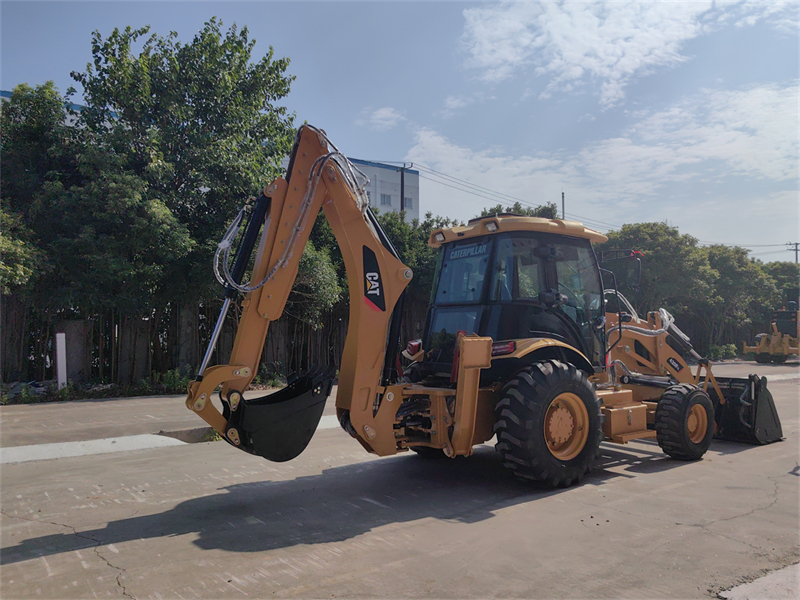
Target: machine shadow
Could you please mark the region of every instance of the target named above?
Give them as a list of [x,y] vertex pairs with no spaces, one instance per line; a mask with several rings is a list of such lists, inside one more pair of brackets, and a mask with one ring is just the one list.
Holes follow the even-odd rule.
[[[231,552],[261,552],[303,544],[320,544],[348,540],[383,526],[431,518],[466,524],[476,523],[491,518],[497,510],[559,494],[578,493],[581,488],[553,489],[540,484],[518,481],[503,469],[499,456],[491,447],[481,446],[471,458],[427,460],[408,454],[323,470],[321,474],[288,480],[245,483],[220,488],[221,492],[184,501],[168,511],[109,522],[105,527],[72,533],[68,532],[28,539],[2,550],[0,563],[9,564],[61,553],[136,540],[196,534],[195,545],[204,549],[216,549]],[[593,470],[581,485],[601,485],[614,478],[677,468],[686,463],[669,459],[656,449],[652,452],[639,448],[629,451],[604,443]]]

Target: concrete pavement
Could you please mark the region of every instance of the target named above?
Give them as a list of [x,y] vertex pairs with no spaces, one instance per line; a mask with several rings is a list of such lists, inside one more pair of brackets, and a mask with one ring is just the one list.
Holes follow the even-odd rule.
[[[666,458],[655,443],[605,444],[592,474],[579,486],[560,491],[520,484],[506,476],[492,448],[481,447],[468,459],[426,461],[408,454],[380,459],[367,454],[339,428],[319,431],[304,454],[289,463],[271,463],[235,450],[222,442],[179,445],[119,453],[2,465],[0,497],[0,580],[3,598],[233,598],[296,597],[513,598],[707,598],[800,560],[798,492],[800,433],[797,367],[731,363],[714,369],[719,375],[767,374],[787,440],[762,447],[715,441],[703,461],[684,463]],[[183,407],[180,397],[57,406],[0,407],[0,444],[23,446],[33,440],[60,441],[74,423],[78,436],[106,436],[105,432],[153,433],[184,421],[191,428],[203,423]]]

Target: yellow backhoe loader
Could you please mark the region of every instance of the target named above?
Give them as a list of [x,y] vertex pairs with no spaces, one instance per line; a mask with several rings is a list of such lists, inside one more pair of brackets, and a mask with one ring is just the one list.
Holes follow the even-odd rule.
[[[318,211],[323,210],[339,245],[347,273],[350,298],[349,327],[339,372],[336,411],[342,427],[369,452],[383,456],[411,450],[426,456],[470,456],[474,446],[496,438],[503,464],[518,477],[564,487],[578,482],[591,467],[603,439],[619,442],[655,437],[670,456],[686,460],[701,458],[715,433],[760,444],[781,439],[780,425],[764,379],[732,392],[715,383],[713,400],[697,379],[663,378],[654,383],[626,380],[639,372],[619,353],[637,332],[625,326],[622,310],[607,315],[600,267],[591,244],[607,238],[575,222],[505,215],[475,219],[467,225],[433,231],[428,244],[440,250],[423,340],[411,342],[403,354],[414,362],[403,373],[398,358],[403,296],[413,273],[404,265],[370,209],[364,189],[365,178],[329,141],[323,131],[307,125],[299,129],[286,174],[269,185],[255,204],[230,269],[231,247],[245,216],[241,213],[225,234],[214,261],[218,279],[226,285],[225,301],[196,380],[190,384],[186,404],[235,447],[276,462],[299,456],[314,434],[335,378],[333,369],[316,368],[290,379],[285,389],[258,399],[246,400],[242,396],[255,375],[270,322],[280,317],[297,273],[300,258]],[[239,293],[245,294],[230,362],[209,367],[226,313]],[[657,369],[674,357],[651,352],[651,364]],[[243,283],[248,261],[258,245],[249,283]],[[770,414],[766,437],[756,435],[755,428]],[[211,398],[219,387],[219,405]],[[652,340],[667,339],[666,330]]]
[[750,346],[743,342],[743,353],[753,353],[757,363],[783,363],[792,355],[799,356],[798,341],[800,337],[800,314],[796,302],[790,301],[787,306],[779,310],[774,311],[771,320],[771,331],[767,333],[762,333],[755,336],[755,346]]

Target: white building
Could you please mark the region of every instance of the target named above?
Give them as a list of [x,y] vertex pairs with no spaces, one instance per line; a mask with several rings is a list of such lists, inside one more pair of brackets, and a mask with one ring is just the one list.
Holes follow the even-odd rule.
[[[350,158],[351,162],[369,178],[370,182],[366,188],[371,207],[381,212],[406,210],[406,220],[419,219],[419,171],[413,169],[381,163]],[[404,200],[401,205],[401,186],[403,190]]]

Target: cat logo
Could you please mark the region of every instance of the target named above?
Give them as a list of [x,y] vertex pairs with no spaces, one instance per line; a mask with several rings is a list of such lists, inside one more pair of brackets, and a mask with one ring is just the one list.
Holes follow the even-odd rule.
[[366,274],[367,284],[367,294],[380,295],[380,283],[378,273],[371,272]]
[[680,372],[681,371],[683,367],[676,359],[672,357],[668,357],[666,361],[676,372]]
[[369,247],[363,246],[363,262],[365,275],[364,298],[368,305],[375,310],[385,312],[385,301],[384,297],[380,271],[376,255]]

